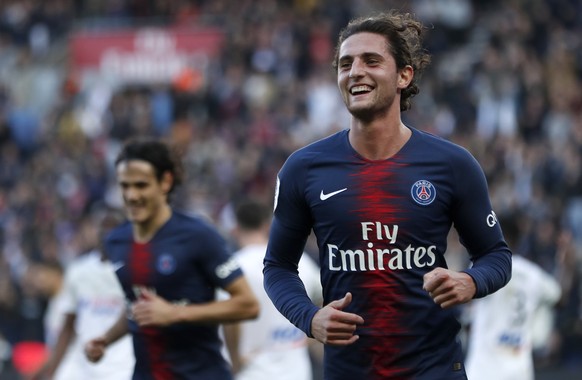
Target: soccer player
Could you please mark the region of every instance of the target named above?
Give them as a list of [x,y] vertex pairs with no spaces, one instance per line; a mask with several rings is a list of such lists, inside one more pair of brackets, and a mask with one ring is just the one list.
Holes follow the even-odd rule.
[[[64,268],[61,263],[55,260],[49,260],[31,264],[27,272],[27,279],[30,283],[35,291],[47,298],[48,302],[43,319],[43,323],[46,347],[48,348],[49,357],[54,354],[57,349],[57,344],[60,330],[66,318],[66,304],[63,291],[64,273]],[[51,378],[57,380],[65,380],[79,377],[80,374],[79,369],[73,357],[75,342],[73,337],[70,347],[60,352],[60,367],[51,374]],[[50,364],[45,361],[39,369],[33,373],[27,375],[26,379],[35,379],[43,375],[44,368]]]
[[[515,379],[526,380],[534,380],[534,363],[533,359],[534,341],[534,334],[538,333],[535,321],[540,312],[552,314],[553,310],[560,298],[562,292],[560,283],[552,276],[535,263],[516,253],[513,257],[512,277],[507,286],[488,297],[472,301],[469,305],[471,318],[466,363],[469,380],[511,380]],[[517,240],[517,230],[516,220],[508,220],[503,223],[506,240],[510,245]]]
[[[262,264],[266,249],[272,212],[269,207],[255,200],[239,201],[235,208],[236,225],[232,233],[240,248],[234,255],[238,261],[261,305],[261,314],[256,320],[224,325],[225,339],[236,380],[311,380],[313,371],[310,358],[309,343],[321,346],[319,342],[308,340],[307,336],[278,312],[265,292],[263,285]],[[299,262],[298,270],[308,295],[315,304],[322,305],[321,285],[319,279],[319,267],[308,255],[304,255]]]
[[[422,24],[409,15],[391,12],[353,20],[340,33],[334,61],[339,89],[351,117],[351,127],[298,150],[289,157],[278,174],[274,214],[264,268],[264,287],[279,311],[308,335],[325,344],[324,379],[413,379],[417,380],[466,379],[462,349],[456,335],[460,329],[455,306],[487,295],[504,286],[511,277],[511,255],[490,202],[486,180],[478,163],[467,150],[452,143],[404,124],[400,113],[410,108],[412,96],[419,92],[418,77],[430,60],[421,43]],[[325,307],[319,308],[310,301],[297,274],[297,264],[311,229],[317,238]],[[462,272],[448,270],[445,257],[447,235],[453,224],[472,261],[472,267]]]
[[[65,270],[64,282],[60,294],[62,311],[65,315],[63,324],[59,331],[55,346],[46,364],[31,379],[49,378],[53,379],[72,379],[73,375],[59,376],[64,358],[67,353],[71,357],[67,360],[73,365],[76,371],[75,377],[97,380],[130,380],[133,372],[134,356],[130,337],[126,336],[110,347],[108,354],[97,364],[89,362],[83,353],[82,345],[116,321],[121,311],[125,309],[125,300],[121,288],[113,270],[102,249],[96,248],[74,260]],[[113,210],[104,210],[102,215],[98,215],[101,238],[109,231],[123,220],[120,214]]]
[[[85,352],[90,361],[98,361],[104,354],[107,347],[129,331],[132,335],[136,361],[133,376],[134,380],[208,379],[232,379],[230,368],[220,352],[221,342],[218,333],[218,323],[254,318],[258,315],[259,305],[235,259],[229,253],[225,239],[205,220],[174,210],[170,205],[168,196],[181,181],[182,169],[170,146],[159,140],[144,138],[127,142],[115,161],[116,172],[129,222],[121,225],[111,232],[105,242],[106,251],[115,269],[126,298],[131,305],[128,316],[122,313],[116,323],[103,334],[86,344]],[[224,288],[230,295],[229,300],[215,301],[216,287]]]

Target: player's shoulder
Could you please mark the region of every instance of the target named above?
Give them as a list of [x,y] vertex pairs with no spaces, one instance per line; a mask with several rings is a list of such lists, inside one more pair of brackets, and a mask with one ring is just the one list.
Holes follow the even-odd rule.
[[95,263],[99,261],[101,257],[100,251],[96,249],[87,252],[73,259],[69,265],[69,267],[82,267],[95,265]]
[[129,221],[125,221],[108,232],[105,237],[105,242],[111,244],[121,243],[123,242],[132,241],[133,237],[131,224]]
[[292,179],[294,181],[305,177],[306,172],[312,167],[322,160],[328,160],[331,154],[340,152],[348,148],[348,129],[335,133],[329,136],[313,142],[303,147],[298,149],[289,155],[282,168],[278,178]]
[[172,228],[173,229],[194,231],[209,232],[217,232],[216,228],[212,222],[210,218],[202,214],[180,210],[173,210],[172,217],[170,221]]
[[541,266],[535,262],[519,254],[514,254],[512,257],[512,278],[511,282],[520,282],[515,284],[515,286],[519,286],[527,292],[537,292],[545,294],[554,294],[552,297],[558,298],[560,293],[560,285],[558,281],[552,273],[546,270]]
[[477,173],[481,171],[479,163],[470,151],[465,147],[441,137],[428,132],[410,128],[413,132],[412,151],[421,153],[430,152],[429,159],[433,162],[439,162],[448,166],[452,172],[459,173]]
[[101,255],[99,251],[93,250],[79,256],[74,259],[67,265],[66,270],[66,275],[72,278],[83,278],[86,273],[91,273],[95,268],[98,264],[101,259]]
[[173,210],[172,217],[168,223],[160,232],[159,236],[176,242],[196,241],[196,245],[191,247],[194,249],[226,249],[226,240],[224,236],[218,229],[210,218],[203,214],[181,210]]
[[513,254],[512,257],[512,269],[514,273],[519,272],[530,275],[537,275],[541,273],[545,273],[541,266],[534,262],[521,255]]
[[440,153],[448,156],[460,158],[473,155],[466,148],[461,145],[429,132],[420,130],[414,128],[410,128],[415,136],[415,140],[420,148],[426,149],[426,145],[430,145],[431,153]]
[[347,138],[349,130],[346,129],[315,141],[296,150],[289,156],[288,161],[302,161],[311,160],[322,154],[327,154],[339,150],[340,147],[347,147]]

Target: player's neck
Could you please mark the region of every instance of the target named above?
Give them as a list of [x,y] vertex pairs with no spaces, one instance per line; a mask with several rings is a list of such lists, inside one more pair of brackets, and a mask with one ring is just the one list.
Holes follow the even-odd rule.
[[141,223],[133,223],[133,236],[135,241],[139,243],[146,243],[150,241],[155,234],[170,218],[172,214],[171,208],[167,203],[151,218]]
[[399,118],[393,122],[388,121],[384,119],[379,119],[366,123],[353,118],[349,134],[349,141],[353,148],[363,157],[370,160],[385,160],[395,155],[406,143],[410,138],[412,133],[410,129],[403,124]]

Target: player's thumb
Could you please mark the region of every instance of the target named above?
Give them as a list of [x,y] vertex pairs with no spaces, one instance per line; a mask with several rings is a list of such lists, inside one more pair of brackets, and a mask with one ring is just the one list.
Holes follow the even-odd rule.
[[152,300],[154,299],[156,294],[151,290],[147,288],[143,288],[142,290],[140,299],[143,300]]
[[348,291],[345,296],[342,299],[336,300],[330,303],[331,304],[329,305],[338,310],[342,310],[348,306],[351,303],[352,299],[352,294]]

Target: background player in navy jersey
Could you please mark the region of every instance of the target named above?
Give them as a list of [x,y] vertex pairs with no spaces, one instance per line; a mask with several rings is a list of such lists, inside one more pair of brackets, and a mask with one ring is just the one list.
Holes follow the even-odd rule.
[[[237,263],[228,252],[227,243],[213,227],[203,220],[172,210],[167,197],[181,180],[181,166],[168,145],[158,140],[143,139],[127,142],[115,161],[117,177],[129,221],[113,230],[106,239],[105,247],[127,299],[131,305],[128,315],[124,312],[115,324],[103,335],[86,344],[85,353],[90,360],[97,361],[105,354],[105,348],[129,331],[133,337],[136,361],[133,380],[209,379],[231,379],[230,368],[221,354],[218,323],[254,318],[258,315],[258,303]],[[229,300],[215,301],[215,287],[223,287],[230,295]]]
[[[507,283],[511,275],[511,255],[490,202],[486,181],[480,166],[468,151],[447,141],[403,124],[400,113],[411,107],[411,97],[418,93],[418,76],[429,63],[430,57],[422,48],[422,24],[409,15],[392,12],[352,21],[340,34],[334,62],[339,90],[351,115],[350,128],[294,152],[278,173],[274,215],[264,269],[264,285],[275,306],[293,323],[309,335],[325,344],[324,379],[427,379],[466,379],[461,346],[457,339],[459,328],[455,306],[496,291]],[[297,274],[297,264],[311,229],[317,238],[325,307],[319,308],[311,303]],[[462,272],[448,271],[445,257],[447,236],[453,224],[473,263],[471,268]]]

